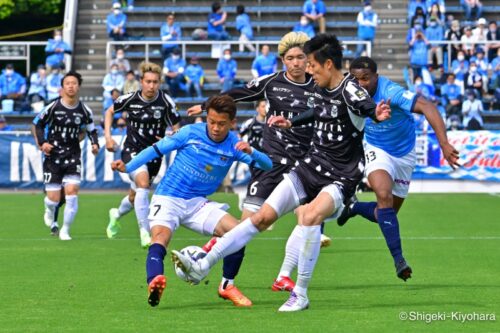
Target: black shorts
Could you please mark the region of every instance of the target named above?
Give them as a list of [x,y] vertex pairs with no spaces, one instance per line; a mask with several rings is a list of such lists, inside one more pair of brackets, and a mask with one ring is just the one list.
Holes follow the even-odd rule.
[[[157,158],[150,161],[146,164],[149,176],[149,181],[151,185],[154,179],[157,175],[159,171],[161,166],[162,158]],[[121,158],[124,163],[128,163],[131,159],[139,153],[140,152],[136,152],[129,149],[124,149],[121,154]]]
[[61,163],[56,163],[55,160],[50,158],[51,157],[46,157],[43,162],[43,170],[44,184],[62,184],[64,176],[74,176],[81,177],[81,162],[80,158],[72,158],[68,159],[68,163],[64,163],[64,159],[60,159]]
[[252,169],[252,176],[248,185],[246,197],[244,203],[261,206],[277,186],[283,179],[283,175],[289,172],[293,166],[273,163],[273,168],[268,171],[256,168]]

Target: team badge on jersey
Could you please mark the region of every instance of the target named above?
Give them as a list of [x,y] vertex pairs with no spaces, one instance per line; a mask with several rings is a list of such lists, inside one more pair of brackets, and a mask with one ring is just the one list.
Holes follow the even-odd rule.
[[155,119],[160,119],[161,117],[161,111],[159,110],[155,110],[153,116]]
[[309,97],[307,103],[307,107],[313,108],[314,106],[314,97],[310,96],[312,97]]
[[213,168],[212,166],[207,164],[205,167],[205,171],[210,172],[214,169]]
[[330,114],[332,118],[336,118],[338,115],[338,107],[336,105],[332,105]]
[[76,117],[74,121],[76,125],[82,124],[81,123],[81,118],[80,117]]

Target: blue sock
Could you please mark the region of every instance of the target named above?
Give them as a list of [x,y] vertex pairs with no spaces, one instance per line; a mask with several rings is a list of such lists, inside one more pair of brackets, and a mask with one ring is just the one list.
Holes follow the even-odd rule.
[[244,257],[245,247],[241,248],[241,249],[234,253],[225,257],[223,261],[223,277],[226,279],[233,280],[236,276],[238,273],[242,263]]
[[147,282],[149,284],[153,278],[159,275],[163,275],[164,271],[164,266],[163,261],[167,251],[163,245],[157,243],[153,243],[149,248],[146,262]]
[[351,211],[357,215],[360,215],[372,222],[377,223],[377,220],[375,216],[375,210],[377,206],[377,202],[356,202],[353,206]]
[[320,231],[321,229],[321,234],[324,234],[324,230],[325,222],[322,222],[321,224],[321,228]]
[[402,252],[400,235],[399,230],[399,225],[396,213],[393,208],[383,208],[378,210],[378,223],[386,241],[388,247],[395,262],[396,263],[403,259]]

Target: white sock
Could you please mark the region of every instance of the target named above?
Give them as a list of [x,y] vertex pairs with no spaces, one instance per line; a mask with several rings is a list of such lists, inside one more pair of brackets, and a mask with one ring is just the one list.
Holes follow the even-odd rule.
[[148,218],[149,208],[149,189],[139,188],[136,190],[136,194],[134,202],[135,211],[137,219],[139,226],[139,228],[143,228],[149,232],[150,231]]
[[52,214],[54,214],[56,207],[59,203],[51,200],[46,196],[44,199],[44,203],[46,208],[51,211]]
[[223,235],[225,236],[219,238],[208,254],[204,258],[200,260],[200,264],[203,269],[207,269],[215,265],[221,259],[237,251],[247,244],[259,231],[251,222],[250,218],[247,218],[233,229]]
[[134,207],[130,201],[129,198],[129,196],[127,194],[122,200],[118,209],[118,218],[119,218],[125,215],[130,212],[133,208]]
[[298,224],[292,232],[289,237],[286,244],[286,250],[284,259],[278,276],[278,280],[282,276],[290,277],[293,270],[297,267],[300,250],[300,247],[302,243],[302,229]]
[[66,202],[64,210],[64,227],[69,228],[73,222],[75,217],[78,210],[78,196],[76,195],[66,195]]
[[298,274],[296,286],[293,290],[298,294],[307,295],[307,289],[312,276],[313,271],[319,255],[320,249],[321,225],[315,226],[301,226],[302,230],[302,238],[298,263]]
[[221,283],[223,289],[225,289],[230,285],[234,285],[234,279],[227,279],[223,277]]

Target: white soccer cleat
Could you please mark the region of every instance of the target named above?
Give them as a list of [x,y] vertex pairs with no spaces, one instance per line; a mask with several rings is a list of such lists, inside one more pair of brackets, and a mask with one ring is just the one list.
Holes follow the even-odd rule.
[[46,226],[50,228],[51,227],[53,222],[54,222],[54,211],[52,211],[47,208],[45,208],[44,218],[44,222]]
[[150,233],[146,230],[142,228],[140,228],[140,235],[141,247],[146,248],[147,248],[150,246],[151,242],[151,238]]
[[332,241],[330,237],[326,236],[325,234],[321,234],[320,241],[320,246],[321,248],[328,247],[330,246]]
[[199,284],[208,274],[210,270],[208,269],[202,269],[200,262],[201,260],[194,261],[191,257],[187,256],[176,250],[172,250],[172,260],[175,266],[184,272],[187,281],[195,285]]
[[69,234],[69,229],[67,227],[63,225],[59,232],[59,239],[65,241],[72,240],[71,236]]
[[307,297],[308,296],[299,295],[292,291],[288,300],[280,307],[278,311],[281,312],[290,312],[301,311],[309,308],[309,301]]

